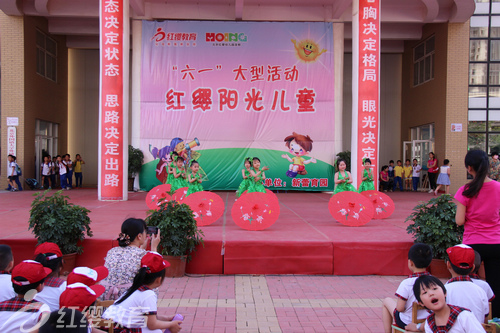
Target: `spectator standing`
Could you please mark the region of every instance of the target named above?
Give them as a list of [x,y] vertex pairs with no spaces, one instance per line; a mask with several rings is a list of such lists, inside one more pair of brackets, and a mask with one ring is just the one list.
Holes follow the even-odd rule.
[[86,162],[82,159],[80,154],[76,154],[75,158],[76,158],[73,164],[74,166],[75,184],[75,188],[82,188],[82,182],[83,178],[82,167],[85,163]]

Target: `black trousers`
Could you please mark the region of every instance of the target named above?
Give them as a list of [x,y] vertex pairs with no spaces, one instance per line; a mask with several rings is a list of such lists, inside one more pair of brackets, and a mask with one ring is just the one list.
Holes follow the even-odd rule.
[[431,189],[435,190],[437,186],[436,184],[437,178],[437,173],[432,173],[428,172],[429,181],[431,188]]
[[500,317],[500,244],[467,244],[470,246],[481,255],[481,258],[484,263],[485,274],[486,276],[486,280],[492,289],[496,297],[492,302],[492,311],[493,317]]

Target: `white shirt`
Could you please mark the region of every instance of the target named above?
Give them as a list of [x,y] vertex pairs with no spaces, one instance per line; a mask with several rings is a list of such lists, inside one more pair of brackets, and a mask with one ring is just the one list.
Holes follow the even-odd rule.
[[49,307],[45,304],[41,304],[40,308],[36,311],[32,312],[22,311],[24,310],[12,311],[0,311],[0,332],[5,333],[12,333],[27,332],[35,326],[36,326],[43,312],[51,313]]
[[447,291],[446,298],[447,304],[459,306],[470,310],[479,322],[484,322],[486,316],[489,312],[489,308],[488,299],[484,290],[473,282],[469,281],[455,281],[453,282],[447,282],[445,285]]
[[420,177],[420,174],[421,166],[417,164],[415,167],[413,164],[412,168],[413,167],[412,177]]
[[[485,333],[480,322],[478,322],[474,315],[468,311],[462,311],[458,316],[454,324],[448,332],[449,333]],[[430,328],[426,319],[425,324],[425,333],[434,333]]]
[[16,296],[16,294],[13,289],[11,279],[11,275],[9,274],[0,274],[0,302],[10,299]]
[[69,169],[71,171],[73,167],[72,166],[73,163],[70,159],[69,161],[65,161],[65,162]]
[[491,302],[495,296],[489,284],[485,281],[484,280],[471,278],[471,280],[485,291],[488,301]]
[[43,290],[35,296],[35,299],[49,306],[50,311],[55,311],[59,310],[59,300],[60,296],[66,289],[67,282],[65,281],[58,287],[54,287],[44,286]]
[[141,328],[143,333],[162,333],[161,329],[151,330],[145,326],[145,313],[152,313],[156,314],[157,310],[157,297],[153,290],[149,290],[141,291],[137,290],[121,303],[112,305],[103,313],[102,318],[107,319],[111,319],[115,322],[122,325],[127,328]]
[[43,163],[41,166],[42,168],[42,174],[43,176],[47,176],[50,175],[50,164]]
[[17,174],[16,167],[17,165],[15,161],[11,161],[13,162],[9,162],[8,171],[8,176],[16,176]]
[[63,162],[59,163],[58,164],[59,170],[59,174],[62,175],[66,174],[67,173],[66,166]]
[[[413,291],[413,286],[417,277],[411,277],[402,281],[399,286],[396,292],[396,296],[406,301],[405,308],[404,312],[400,312],[400,318],[404,323],[408,324],[412,322],[412,308],[413,302],[417,301]],[[417,316],[418,319],[424,319],[430,314],[425,310],[419,310]]]
[[441,166],[440,169],[440,173],[442,174],[446,174],[448,173],[448,169],[451,167],[448,166]]

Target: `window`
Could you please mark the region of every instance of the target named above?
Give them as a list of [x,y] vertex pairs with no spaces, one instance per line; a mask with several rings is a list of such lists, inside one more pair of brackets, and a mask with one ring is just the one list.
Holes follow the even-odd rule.
[[434,77],[434,62],[435,44],[435,40],[434,35],[423,42],[419,44],[414,48],[413,53],[414,64],[413,81],[413,85],[416,86],[420,85],[433,79]]
[[49,37],[41,31],[36,30],[36,40],[37,54],[36,58],[37,64],[37,73],[42,76],[46,77],[46,78],[55,82],[57,81],[57,45],[56,41]]

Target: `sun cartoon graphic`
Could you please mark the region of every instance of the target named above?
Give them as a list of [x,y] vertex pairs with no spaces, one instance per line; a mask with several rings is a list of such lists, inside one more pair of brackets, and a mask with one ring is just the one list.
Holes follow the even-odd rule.
[[302,61],[306,63],[315,62],[319,56],[327,51],[326,49],[320,49],[319,45],[313,40],[309,39],[302,40],[298,42],[294,39],[290,40],[294,45],[297,57]]

